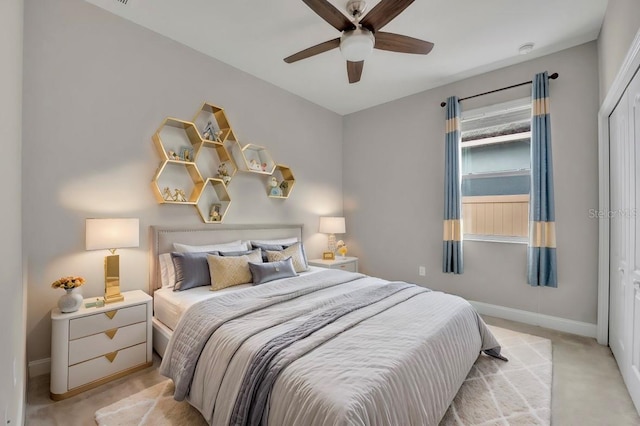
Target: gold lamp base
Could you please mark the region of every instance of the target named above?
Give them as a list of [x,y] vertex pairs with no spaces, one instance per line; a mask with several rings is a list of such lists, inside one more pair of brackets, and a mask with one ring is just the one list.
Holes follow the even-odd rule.
[[124,296],[120,293],[119,270],[119,255],[113,254],[105,257],[105,292],[104,299],[106,304],[124,301]]

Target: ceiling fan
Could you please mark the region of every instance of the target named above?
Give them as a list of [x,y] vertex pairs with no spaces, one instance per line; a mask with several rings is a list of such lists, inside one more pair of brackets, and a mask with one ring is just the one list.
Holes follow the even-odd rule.
[[326,0],[301,0],[323,19],[342,33],[341,37],[330,40],[311,47],[294,54],[284,59],[285,63],[292,63],[330,50],[339,47],[347,62],[347,70],[349,83],[360,82],[364,61],[374,48],[388,51],[426,55],[435,47],[433,43],[394,33],[381,32],[380,30],[416,0],[382,0],[367,14],[362,16],[367,7],[366,1],[360,0],[349,0],[346,8],[352,20],[348,18]]

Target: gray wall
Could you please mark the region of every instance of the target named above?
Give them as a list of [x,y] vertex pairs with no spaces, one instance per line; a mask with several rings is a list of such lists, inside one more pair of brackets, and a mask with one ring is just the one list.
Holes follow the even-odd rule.
[[[228,188],[233,201],[224,223],[304,223],[305,242],[311,256],[318,256],[326,243],[326,236],[317,233],[318,215],[342,214],[342,117],[80,0],[51,1],[33,0],[26,3],[25,18],[24,166],[23,171],[24,242],[28,263],[28,358],[33,361],[50,355],[50,311],[63,292],[51,289],[49,284],[60,276],[75,274],[88,278],[83,290],[85,297],[103,294],[103,257],[108,253],[84,251],[84,218],[89,217],[140,217],[141,241],[139,249],[120,249],[122,290],[148,289],[148,226],[154,224],[174,225],[202,223],[193,206],[157,205],[149,185],[160,160],[150,138],[166,116],[191,119],[204,100],[222,106],[241,141],[267,146],[275,160],[291,167],[298,181],[288,201],[266,198],[266,182],[255,175],[238,175]],[[224,42],[224,38],[216,40],[213,32],[211,42]]]
[[[597,143],[598,71],[596,43],[592,42],[571,49],[418,94],[350,115],[345,117],[343,159],[345,166],[343,180],[350,252],[360,257],[360,264],[365,273],[391,279],[401,279],[459,295],[472,300],[589,323],[596,323],[597,287],[597,222],[589,218],[588,210],[597,207]],[[551,114],[555,179],[559,284],[558,289],[529,287],[526,283],[526,245],[467,241],[464,246],[465,272],[461,277],[441,273],[444,157],[444,110],[439,103],[451,95],[466,96],[525,81],[544,70],[560,73],[560,79],[551,82]],[[470,109],[530,95],[530,85],[464,102],[462,107]],[[418,265],[426,265],[427,277],[418,276]]]
[[636,0],[609,0],[605,17],[598,40],[600,83],[600,101],[603,101],[608,91],[620,68],[630,46],[640,27],[640,1]]
[[2,240],[0,247],[0,256],[3,260],[0,276],[0,323],[3,329],[0,347],[0,418],[4,424],[19,425],[23,423],[25,383],[25,322],[24,289],[22,263],[21,218],[21,188],[22,92],[23,0],[9,0],[0,2],[0,56],[3,62],[0,71],[0,121],[2,152],[0,159],[0,179],[3,183],[3,206],[0,210],[0,219],[3,223]]

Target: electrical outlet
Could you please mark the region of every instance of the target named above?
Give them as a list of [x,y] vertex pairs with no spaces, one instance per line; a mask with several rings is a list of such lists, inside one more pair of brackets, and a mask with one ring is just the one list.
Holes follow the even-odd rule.
[[426,268],[423,266],[419,266],[419,276],[426,276]]

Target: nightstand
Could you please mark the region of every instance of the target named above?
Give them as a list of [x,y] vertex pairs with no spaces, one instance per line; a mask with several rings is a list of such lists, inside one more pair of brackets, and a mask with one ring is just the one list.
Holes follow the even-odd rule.
[[336,257],[336,260],[313,259],[308,261],[309,265],[326,268],[333,269],[339,269],[352,272],[358,272],[358,257]]
[[152,298],[141,290],[122,292],[125,301],[107,304],[102,307],[85,308],[85,303],[94,302],[96,298],[85,299],[81,308],[74,313],[61,313],[57,307],[51,311],[52,326],[50,397],[54,400],[62,400],[152,365]]

